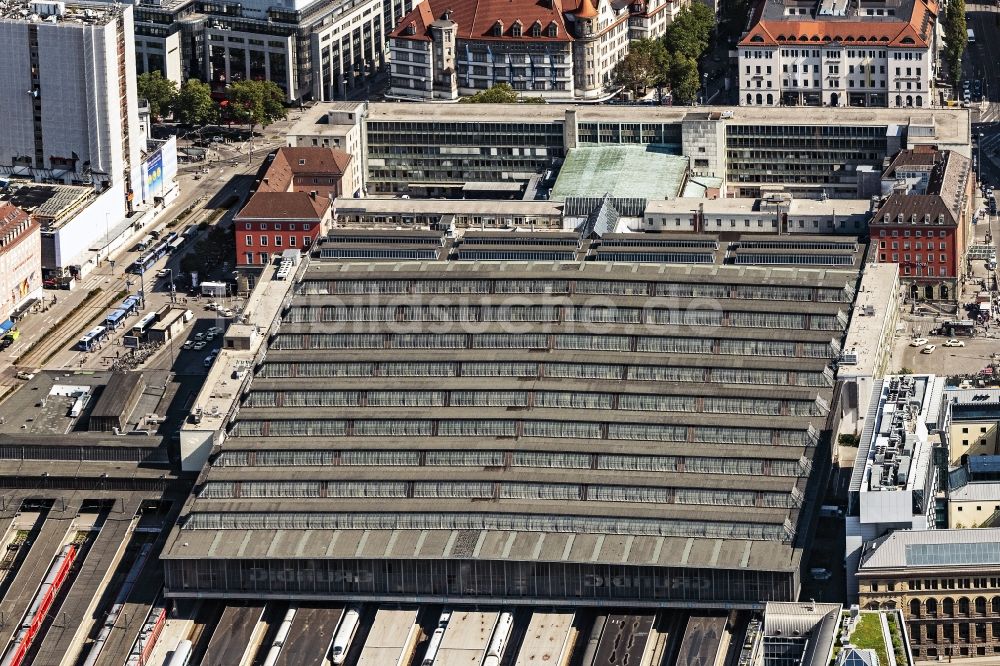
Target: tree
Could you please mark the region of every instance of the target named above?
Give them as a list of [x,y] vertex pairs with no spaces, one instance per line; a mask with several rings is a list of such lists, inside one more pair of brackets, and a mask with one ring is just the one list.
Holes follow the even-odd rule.
[[674,54],[681,54],[691,59],[696,60],[701,57],[710,44],[711,34],[715,24],[715,17],[712,11],[705,4],[695,1],[680,11],[672,23],[667,27],[664,37],[664,43],[668,51]]
[[195,79],[190,79],[183,84],[174,103],[174,113],[179,122],[191,125],[205,125],[218,121],[219,109],[211,95],[211,90],[209,85]]
[[137,77],[137,97],[146,99],[149,105],[151,115],[154,123],[167,114],[178,94],[175,81],[163,77],[160,71],[154,71],[141,74]]
[[638,98],[642,96],[648,88],[656,83],[657,74],[654,63],[649,54],[631,50],[624,58],[617,63],[613,71],[613,80],[616,86],[622,87],[632,93],[633,97]]
[[665,85],[669,82],[672,63],[671,53],[667,49],[665,44],[662,40],[643,38],[632,42],[629,46],[629,53],[636,52],[648,58],[654,73],[654,81],[652,85]]
[[460,103],[485,103],[506,104],[521,103],[534,104],[545,103],[544,99],[540,97],[523,97],[508,83],[502,82],[468,97],[464,97],[459,100]]
[[964,0],[949,0],[944,20],[944,26],[945,52],[950,80],[956,85],[961,77],[961,58],[967,43],[967,25],[965,17],[966,6]]
[[696,100],[701,86],[697,64],[695,59],[679,54],[674,58],[671,70],[670,84],[675,103],[688,104]]
[[247,123],[252,131],[253,127],[258,124],[265,127],[272,122],[285,118],[287,113],[284,103],[285,95],[279,86],[273,82],[269,81],[248,80],[233,83],[229,85],[226,91],[229,112],[236,120]]

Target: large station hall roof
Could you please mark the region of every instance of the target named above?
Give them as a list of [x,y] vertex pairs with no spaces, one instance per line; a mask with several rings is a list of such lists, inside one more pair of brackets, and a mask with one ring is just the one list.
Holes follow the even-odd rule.
[[[165,550],[170,594],[320,594],[346,575],[315,571],[342,562],[498,563],[729,570],[742,580],[781,572],[784,582],[754,580],[738,592],[719,581],[686,587],[684,593],[744,602],[795,596],[800,552],[796,538],[808,493],[807,485],[828,421],[834,382],[830,361],[838,356],[857,282],[857,270],[580,262],[344,262],[315,260],[305,269],[222,446],[213,453]],[[440,573],[440,594],[480,596],[512,593],[512,579],[470,582]],[[370,579],[373,594],[429,596],[418,576],[376,590],[396,570],[345,584],[359,594]],[[570,592],[546,590],[523,593],[551,599]],[[283,566],[299,573],[273,574]]]

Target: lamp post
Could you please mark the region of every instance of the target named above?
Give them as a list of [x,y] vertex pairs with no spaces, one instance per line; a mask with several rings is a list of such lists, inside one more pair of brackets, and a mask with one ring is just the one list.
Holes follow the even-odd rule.
[[707,105],[709,104],[708,85],[708,73],[704,71],[703,75],[704,104]]

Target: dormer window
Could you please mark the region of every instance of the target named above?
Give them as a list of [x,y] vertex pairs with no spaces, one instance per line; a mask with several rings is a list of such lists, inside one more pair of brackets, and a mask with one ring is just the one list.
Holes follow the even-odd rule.
[[503,22],[498,20],[494,25],[492,32],[493,36],[497,36],[498,37],[503,35]]
[[511,30],[511,36],[516,37],[522,37],[522,25],[519,19],[513,23]]
[[416,31],[416,27],[415,22],[411,22],[405,27],[404,34],[410,36],[415,35]]
[[551,22],[548,26],[547,31],[547,37],[554,38],[558,36],[558,28],[555,22]]
[[531,31],[531,36],[536,38],[542,36],[542,28],[540,22],[536,21],[536,22],[532,24]]

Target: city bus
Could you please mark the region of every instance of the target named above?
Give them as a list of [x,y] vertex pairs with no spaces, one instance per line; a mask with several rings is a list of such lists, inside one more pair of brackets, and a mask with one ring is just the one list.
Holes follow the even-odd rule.
[[974,44],[976,40],[975,39],[975,35],[973,29],[969,28],[968,30],[967,28],[967,40],[969,44]]
[[132,334],[135,336],[140,337],[144,336],[150,326],[156,322],[156,312],[150,312],[142,317],[132,328]]
[[79,340],[77,345],[79,349],[86,352],[90,352],[98,348],[100,344],[106,340],[108,336],[108,330],[103,326],[97,326],[86,334]]

